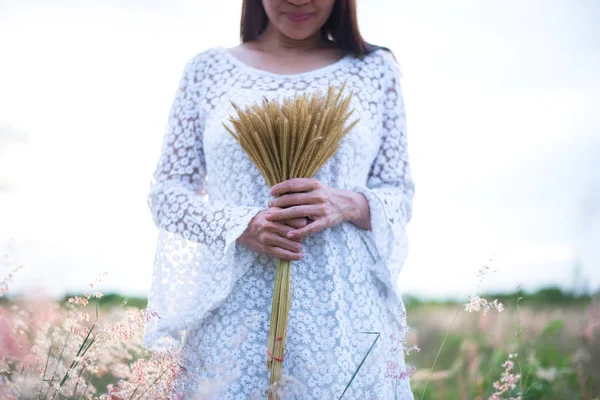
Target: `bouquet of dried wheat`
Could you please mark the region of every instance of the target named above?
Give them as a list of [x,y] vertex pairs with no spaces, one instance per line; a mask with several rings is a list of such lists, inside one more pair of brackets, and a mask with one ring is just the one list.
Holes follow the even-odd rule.
[[[305,93],[299,97],[296,93],[293,98],[285,98],[282,104],[277,101],[269,101],[263,97],[262,107],[256,103],[242,111],[235,103],[231,102],[238,115],[237,119],[230,116],[235,132],[222,123],[246,152],[270,186],[296,177],[311,178],[338,149],[340,141],[358,121],[358,118],[346,127],[343,126],[354,110],[348,111],[352,93],[343,99],[342,95],[345,85],[344,83],[336,95],[335,87],[329,86],[326,97],[316,90],[310,97]],[[272,306],[266,365],[270,372],[270,387],[276,387],[281,378],[288,317],[291,301],[291,260],[277,259]],[[273,398],[278,399],[277,393]]]

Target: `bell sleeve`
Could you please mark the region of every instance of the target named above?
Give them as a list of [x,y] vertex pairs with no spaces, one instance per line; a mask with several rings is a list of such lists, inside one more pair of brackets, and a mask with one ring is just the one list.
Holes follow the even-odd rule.
[[408,254],[408,246],[406,227],[412,216],[412,203],[415,187],[411,174],[407,146],[405,110],[400,81],[400,72],[396,62],[388,52],[381,54],[382,64],[382,72],[380,76],[380,85],[381,95],[378,105],[380,121],[381,142],[379,150],[370,168],[366,184],[352,187],[353,191],[363,194],[369,202],[371,230],[359,230],[375,261],[371,268],[373,274],[379,279],[401,299],[398,283],[399,274]]
[[205,316],[220,305],[231,292],[235,283],[251,265],[249,251],[241,252],[236,240],[245,230],[252,219],[262,208],[253,206],[216,203],[209,199],[206,192],[207,182],[203,137],[205,114],[201,102],[204,90],[203,83],[205,67],[200,54],[188,61],[179,82],[169,115],[158,163],[152,176],[147,201],[154,223],[159,229],[151,283],[148,300],[143,346],[153,351],[179,350],[184,336],[180,331],[199,327]]

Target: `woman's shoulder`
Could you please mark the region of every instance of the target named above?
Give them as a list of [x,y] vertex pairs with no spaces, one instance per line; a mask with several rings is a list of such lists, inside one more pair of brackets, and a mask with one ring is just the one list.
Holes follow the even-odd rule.
[[390,91],[396,91],[400,90],[400,85],[402,80],[402,76],[399,64],[394,53],[389,48],[381,46],[374,46],[364,57],[362,62],[364,63],[363,67],[366,71],[363,75],[370,77],[375,85],[371,86],[373,96],[381,101],[389,97]]
[[392,50],[386,47],[382,46],[373,46],[373,49],[369,53],[365,55],[365,60],[370,63],[373,63],[383,68],[384,72],[393,72],[400,69],[399,68],[398,62]]
[[193,82],[198,85],[202,85],[206,77],[219,71],[219,69],[223,64],[220,60],[221,53],[219,45],[194,52],[187,58],[183,70],[184,70],[182,79],[186,82]]
[[402,80],[402,75],[399,63],[391,49],[381,46],[374,46],[365,56],[363,62],[367,65],[366,69],[371,71],[373,80],[379,83],[378,88],[381,89],[380,93],[387,93],[389,86],[399,85]]
[[193,52],[191,56],[187,59],[187,65],[195,68],[196,70],[199,66],[204,68],[218,57],[220,48],[220,46],[215,46],[213,47],[207,48],[199,51]]

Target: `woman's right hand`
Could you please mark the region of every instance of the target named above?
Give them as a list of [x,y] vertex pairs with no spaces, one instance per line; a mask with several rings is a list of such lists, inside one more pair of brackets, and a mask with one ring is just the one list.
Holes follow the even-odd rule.
[[280,221],[270,221],[265,218],[266,213],[280,207],[272,207],[261,211],[251,220],[243,234],[236,241],[255,251],[268,255],[287,260],[299,260],[304,257],[301,246],[302,238],[292,239],[286,237],[287,232],[304,226],[309,222],[304,219],[295,219],[284,222]]

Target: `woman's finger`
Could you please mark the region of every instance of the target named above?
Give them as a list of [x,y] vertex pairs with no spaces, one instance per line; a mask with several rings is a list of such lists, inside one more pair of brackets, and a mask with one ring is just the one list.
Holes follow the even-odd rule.
[[[292,218],[288,220],[282,221],[278,221],[275,223],[281,223],[284,225],[286,225],[297,229],[302,227],[309,223],[304,217],[299,217],[297,218]],[[267,212],[273,212],[271,211],[281,210],[282,208],[275,206],[270,206]]]
[[294,240],[302,240],[307,236],[316,232],[322,231],[323,230],[330,226],[327,218],[322,218],[315,221],[303,228],[298,229],[290,231],[286,236],[287,237]]
[[268,202],[268,207],[277,207],[284,208],[290,206],[300,205],[305,204],[313,204],[325,201],[325,200],[321,192],[317,191],[309,191],[311,192],[293,193],[284,194],[276,198],[272,199]]
[[302,248],[301,244],[296,241],[290,239],[273,233],[267,233],[262,241],[269,246],[276,246],[292,252],[300,252]]
[[303,259],[305,255],[303,253],[291,252],[287,250],[283,249],[279,247],[269,247],[268,250],[273,256],[283,259],[293,261],[295,261]]
[[321,182],[314,178],[291,178],[275,185],[271,187],[270,192],[271,196],[278,196],[284,193],[293,192],[305,192],[323,187],[322,186]]
[[288,225],[281,221],[269,221],[267,220],[266,224],[265,222],[265,227],[267,231],[275,233],[283,237],[287,237],[287,233],[295,229],[295,228]]
[[285,221],[285,224],[293,228],[298,229],[302,228],[308,224],[309,223],[308,219],[304,217],[299,217],[301,218],[295,218]]
[[265,218],[270,221],[278,221],[287,220],[300,217],[315,216],[321,216],[325,214],[325,207],[321,204],[317,205],[304,205],[294,206],[289,208],[276,210],[277,209],[271,210],[265,214]]

